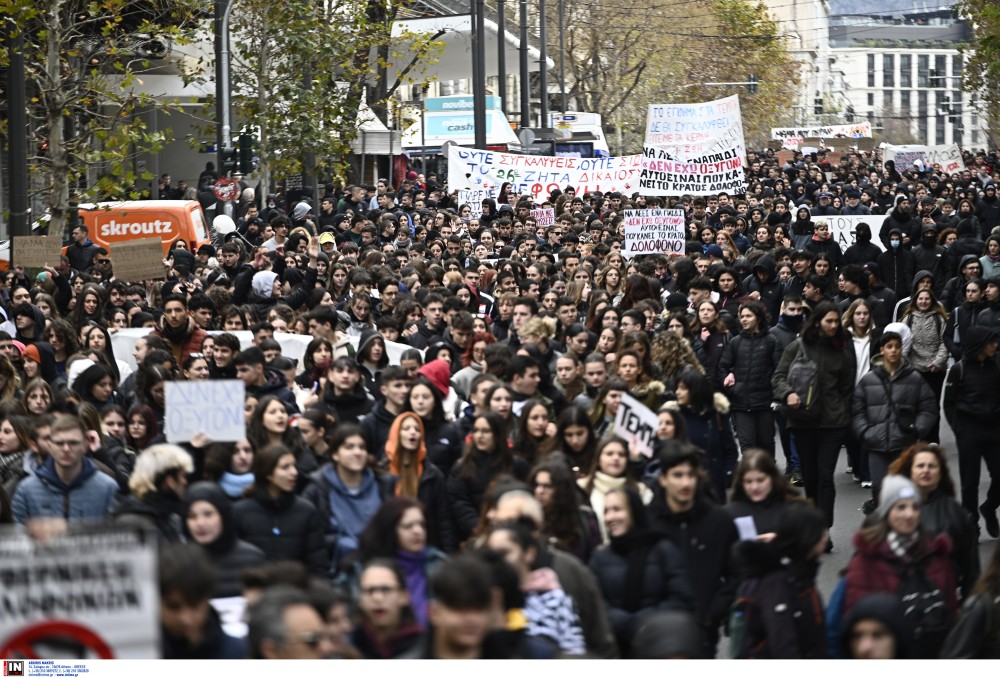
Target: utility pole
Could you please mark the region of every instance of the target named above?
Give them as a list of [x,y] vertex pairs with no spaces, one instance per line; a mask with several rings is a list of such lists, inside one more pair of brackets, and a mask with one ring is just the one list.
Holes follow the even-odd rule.
[[526,128],[531,126],[530,109],[530,88],[528,54],[528,23],[527,0],[519,0],[520,6],[519,52],[520,84],[520,127]]
[[559,39],[560,62],[559,67],[560,88],[561,96],[561,110],[564,115],[567,111],[567,98],[565,74],[565,0],[558,0]]
[[[217,171],[223,176],[226,162],[227,151],[231,149],[231,129],[230,46],[229,21],[234,0],[214,0],[214,21],[216,68],[216,131]],[[222,201],[223,213],[231,217],[233,213],[233,201]]]
[[485,151],[487,144],[486,126],[485,69],[485,5],[484,0],[474,0],[474,26],[473,85],[474,132],[475,147]]
[[498,85],[501,109],[506,117],[508,111],[507,98],[506,50],[505,13],[505,0],[497,0],[497,22],[498,44],[497,60],[498,64]]
[[540,127],[546,128],[551,126],[548,113],[548,90],[547,57],[547,29],[546,0],[539,0],[540,25],[539,36],[540,48],[539,71],[540,93]]

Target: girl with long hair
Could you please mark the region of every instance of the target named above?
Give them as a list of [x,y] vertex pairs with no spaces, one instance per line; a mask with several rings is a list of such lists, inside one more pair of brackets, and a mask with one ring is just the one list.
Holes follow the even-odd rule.
[[799,493],[789,485],[788,481],[778,469],[772,456],[762,449],[748,449],[744,453],[733,475],[732,489],[728,501],[722,508],[735,520],[748,517],[752,520],[759,539],[769,540],[774,537],[784,511],[791,502],[802,501]]
[[636,481],[629,476],[629,451],[628,444],[622,437],[611,436],[604,439],[599,443],[593,464],[587,475],[576,482],[588,500],[597,518],[603,543],[608,543],[608,533],[604,521],[605,497],[613,489],[627,488],[637,493],[645,506],[653,500],[653,492],[643,484]]
[[583,501],[573,472],[567,465],[564,455],[554,454],[539,461],[532,470],[528,482],[535,497],[543,507],[545,521],[541,531],[550,545],[574,554],[583,562],[588,562],[593,551],[600,545],[602,540],[597,519],[588,501]]
[[577,478],[582,477],[591,469],[596,450],[597,440],[589,414],[583,407],[571,406],[561,411],[557,417],[556,428],[557,449],[562,453],[570,469]]
[[509,473],[521,480],[527,479],[530,468],[524,460],[514,455],[507,441],[504,423],[496,412],[485,412],[475,417],[469,439],[463,454],[452,470],[448,482],[448,493],[450,498],[459,541],[463,541],[471,535],[479,520],[479,510],[487,487],[493,477],[501,473]]
[[557,443],[556,437],[557,427],[552,421],[552,413],[548,404],[537,398],[532,398],[525,402],[518,417],[518,421],[514,436],[514,446],[518,455],[531,465],[552,452]]
[[[943,331],[947,321],[947,313],[930,290],[921,290],[915,293],[900,320],[911,329],[912,339],[907,357],[910,363],[921,375],[933,391],[937,402],[940,402],[949,358],[949,353],[943,338]],[[928,435],[928,442],[940,443],[940,425],[938,420]]]

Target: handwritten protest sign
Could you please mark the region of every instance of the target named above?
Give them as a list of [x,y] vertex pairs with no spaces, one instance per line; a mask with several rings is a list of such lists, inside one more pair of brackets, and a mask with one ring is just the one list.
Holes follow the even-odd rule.
[[885,249],[878,236],[883,223],[886,218],[886,215],[876,215],[856,216],[837,215],[818,218],[827,221],[830,227],[831,236],[838,244],[843,251],[856,243],[856,226],[862,222],[868,224],[872,232],[872,244],[881,249]]
[[957,145],[946,145],[929,146],[921,145],[886,145],[883,151],[883,161],[893,160],[898,170],[902,171],[912,168],[915,163],[920,163],[925,169],[929,169],[939,164],[942,171],[950,174],[964,172],[966,168],[961,151]]
[[4,657],[27,656],[39,659],[64,659],[71,655],[78,659],[111,658],[148,659],[159,655],[160,605],[157,582],[157,547],[155,534],[132,528],[72,528],[73,532],[41,542],[33,539],[26,532],[9,530],[0,535],[0,578],[5,583],[0,592],[0,644]]
[[639,191],[645,195],[667,196],[716,194],[723,191],[730,193],[745,193],[744,167],[746,152],[738,95],[709,102],[692,104],[655,104],[649,106],[639,186]]
[[111,253],[113,261],[113,272],[117,279],[133,282],[165,278],[163,259],[162,241],[158,238],[149,238],[134,241],[115,243]]
[[46,266],[58,267],[60,262],[61,250],[59,238],[43,236],[13,236],[12,241],[12,250],[13,264],[27,268],[39,268]]
[[685,246],[685,219],[683,210],[646,209],[644,210],[625,210],[623,223],[624,229],[624,241],[621,252],[624,257],[629,258],[642,254],[683,254]]
[[215,442],[236,442],[246,438],[244,411],[245,385],[239,380],[167,382],[165,386],[165,431],[168,443],[190,442],[198,433],[203,434]]
[[633,192],[637,190],[641,165],[641,155],[601,158],[580,158],[519,155],[451,146],[448,150],[448,184],[452,189],[499,190],[504,182],[510,182],[515,192],[532,195],[536,200],[546,199],[553,190],[573,186],[578,196],[586,192]]
[[472,218],[479,219],[482,215],[482,201],[486,199],[495,199],[499,190],[499,186],[490,189],[482,188],[463,188],[458,191],[458,202],[459,206],[467,204],[470,208]]
[[797,128],[771,128],[772,139],[781,140],[785,148],[798,149],[804,142],[805,138],[816,138],[828,140],[835,138],[872,138],[871,122],[866,121],[857,124],[820,126]]
[[615,419],[613,427],[614,433],[629,442],[630,457],[635,458],[639,455],[647,457],[652,457],[659,421],[657,415],[639,401],[627,394],[623,394]]
[[553,225],[555,222],[555,212],[554,208],[540,208],[531,210],[530,214],[536,221],[538,227],[546,228]]

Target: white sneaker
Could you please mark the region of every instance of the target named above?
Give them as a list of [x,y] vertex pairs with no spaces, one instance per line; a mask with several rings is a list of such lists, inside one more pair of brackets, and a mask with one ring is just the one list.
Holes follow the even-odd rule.
[[873,484],[871,481],[862,481],[860,485],[862,489],[863,488],[871,488]]

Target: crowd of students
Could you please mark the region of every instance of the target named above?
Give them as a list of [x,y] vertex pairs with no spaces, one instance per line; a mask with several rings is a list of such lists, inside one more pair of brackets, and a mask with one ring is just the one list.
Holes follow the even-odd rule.
[[[161,281],[117,280],[112,259],[79,224],[60,264],[30,273],[18,267],[3,277],[4,325],[0,326],[0,519],[43,536],[87,521],[154,530],[160,541],[162,656],[174,658],[391,658],[714,657],[723,647],[736,657],[997,657],[1000,550],[981,572],[978,551],[980,517],[989,537],[1000,537],[1000,447],[993,422],[1000,409],[1000,204],[996,156],[966,154],[967,171],[949,176],[934,168],[900,170],[867,153],[802,158],[780,165],[768,151],[748,154],[746,195],[663,198],[557,189],[547,196],[518,195],[508,184],[480,206],[460,204],[435,175],[411,176],[400,186],[329,186],[319,207],[281,195],[240,194],[236,232],[213,246],[173,242]],[[166,382],[238,378],[245,386],[246,439],[222,444],[207,430],[181,446],[164,442]],[[836,507],[834,472],[843,446],[855,481],[872,491],[853,545],[854,555],[833,596],[824,603],[815,586]],[[683,209],[690,233],[685,256],[622,256],[622,210],[644,206]],[[620,435],[614,419],[626,394],[657,414],[659,425],[653,454]],[[836,241],[824,216],[886,214],[874,245],[871,225],[859,223],[853,245]],[[247,603],[246,637],[226,634],[210,601],[237,595]],[[942,409],[958,443],[957,483],[940,442]],[[149,328],[127,356],[113,335],[126,328]],[[300,360],[287,355],[286,334],[311,336]],[[554,207],[556,224],[538,229],[531,208]],[[983,460],[992,479],[983,504],[978,494]]]

